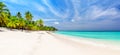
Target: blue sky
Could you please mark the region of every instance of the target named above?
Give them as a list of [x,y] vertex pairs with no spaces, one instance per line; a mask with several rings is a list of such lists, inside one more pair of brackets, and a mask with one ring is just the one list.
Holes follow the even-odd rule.
[[36,20],[40,18],[44,20],[45,24],[46,25],[53,26],[59,29],[60,30],[90,30],[120,30],[120,0],[0,0],[3,2],[7,5],[10,10],[12,14],[13,15],[17,15],[15,14],[19,11],[23,14],[23,18],[24,16],[25,11],[29,11],[28,10],[32,13],[34,17],[33,19]]

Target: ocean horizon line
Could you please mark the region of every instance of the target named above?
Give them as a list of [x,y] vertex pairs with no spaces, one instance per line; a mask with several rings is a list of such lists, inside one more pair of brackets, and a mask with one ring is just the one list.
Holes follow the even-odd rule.
[[89,30],[84,31],[78,30],[57,30],[60,31],[64,31],[69,32],[67,31],[72,32],[120,32],[120,30],[99,30],[95,31]]

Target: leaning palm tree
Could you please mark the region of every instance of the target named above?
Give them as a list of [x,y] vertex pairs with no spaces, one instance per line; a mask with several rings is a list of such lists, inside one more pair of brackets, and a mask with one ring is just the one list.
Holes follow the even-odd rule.
[[10,13],[6,6],[3,2],[0,2],[0,26],[5,26],[7,21],[7,17],[8,19],[10,15]]
[[31,21],[32,21],[33,16],[32,15],[28,10],[25,14],[25,16],[26,20]]
[[9,10],[7,9],[5,4],[2,2],[0,2],[0,13],[4,11],[5,11]]
[[8,13],[4,12],[1,12],[0,19],[1,21],[0,22],[1,26],[6,26],[6,25],[8,22],[9,18],[8,17]]
[[2,12],[5,12],[10,13],[9,10],[6,5],[2,2],[0,2],[0,16]]

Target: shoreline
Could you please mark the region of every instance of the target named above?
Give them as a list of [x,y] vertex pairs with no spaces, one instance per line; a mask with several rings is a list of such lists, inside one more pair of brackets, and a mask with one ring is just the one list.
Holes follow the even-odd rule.
[[[54,33],[50,32],[49,34],[55,36],[55,37],[59,36],[59,38],[62,38],[67,40],[68,38],[70,42],[71,41],[85,44],[95,46],[106,48],[112,48],[110,49],[120,50],[120,46],[119,48],[120,45],[120,41],[118,46],[116,43],[115,45],[115,42],[113,41],[107,41],[103,40],[105,41],[96,39],[88,38],[83,38],[72,36],[59,34]],[[112,42],[114,43],[111,43]],[[114,48],[113,49],[113,47],[114,47]]]
[[[26,32],[22,31],[24,32],[17,30],[19,31],[2,30],[5,32],[0,32],[0,53],[1,51],[0,55],[118,55],[120,54],[120,50],[119,46],[118,48],[114,46],[110,45],[107,46],[100,42],[95,41],[88,39],[77,38],[65,36],[63,35],[59,35],[55,33],[48,31],[36,31]],[[109,47],[110,46],[112,47]]]

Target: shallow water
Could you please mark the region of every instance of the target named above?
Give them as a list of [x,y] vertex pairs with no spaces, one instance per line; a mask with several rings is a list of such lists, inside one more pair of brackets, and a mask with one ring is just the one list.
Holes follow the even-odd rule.
[[113,40],[120,41],[120,32],[81,32],[75,31],[77,32],[73,31],[75,32],[71,31],[57,31],[56,33],[60,34],[73,36],[77,37],[88,38],[96,39],[105,40]]
[[94,42],[98,42],[100,44],[101,43],[103,45],[110,46],[114,46],[118,48],[120,48],[120,32],[81,32],[75,31],[77,32],[73,31],[75,32],[69,31],[58,31],[54,33],[58,34],[67,35],[67,37],[72,37],[81,38],[79,39],[83,38],[90,41]]

